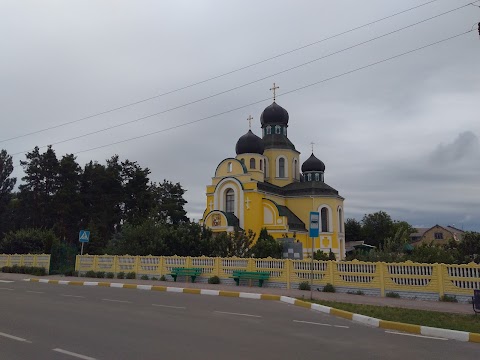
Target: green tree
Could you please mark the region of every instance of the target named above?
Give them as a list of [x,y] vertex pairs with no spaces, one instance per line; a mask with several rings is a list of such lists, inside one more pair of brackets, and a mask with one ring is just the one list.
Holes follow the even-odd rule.
[[472,261],[480,264],[480,233],[476,232],[464,232],[462,239],[458,244],[458,248],[459,254],[461,258],[461,261],[466,263]]
[[14,168],[13,165],[12,158],[5,150],[1,150],[0,153],[0,240],[5,232],[6,232],[9,227],[9,223],[7,218],[7,214],[9,205],[12,198],[12,191],[16,183],[16,178],[11,176]]
[[269,257],[281,259],[282,257],[283,249],[283,245],[279,241],[274,239],[273,236],[269,235],[266,228],[262,228],[260,232],[259,236],[255,244],[252,248],[252,255],[256,258],[265,258]]
[[13,232],[9,232],[0,242],[0,253],[15,254],[30,254],[51,253],[52,248],[59,240],[51,230],[35,229],[29,228],[31,229],[23,229]]
[[348,218],[345,222],[345,240],[348,241],[362,241],[363,239],[362,228],[362,224],[358,221],[357,220],[352,218]]
[[188,220],[184,206],[187,202],[183,197],[185,191],[179,183],[174,184],[170,181],[164,180],[162,184],[152,184],[152,190],[155,195],[156,206],[155,213],[157,217],[161,220],[171,224],[178,224],[184,222],[188,222]]
[[365,214],[362,220],[362,234],[364,238],[366,243],[370,245],[377,246],[382,245],[385,239],[392,236],[394,231],[392,218],[385,211],[380,211],[372,214]]

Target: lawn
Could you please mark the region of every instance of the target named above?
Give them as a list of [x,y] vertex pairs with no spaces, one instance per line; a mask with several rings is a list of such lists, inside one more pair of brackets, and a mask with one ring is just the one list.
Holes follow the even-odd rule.
[[434,327],[471,332],[480,333],[480,315],[474,315],[472,310],[472,315],[468,315],[430,311],[381,306],[367,305],[346,303],[330,301],[314,300],[312,302],[331,307],[384,320]]

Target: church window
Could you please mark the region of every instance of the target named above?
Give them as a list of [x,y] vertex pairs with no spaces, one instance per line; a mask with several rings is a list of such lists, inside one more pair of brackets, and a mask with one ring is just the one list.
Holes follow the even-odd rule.
[[319,173],[315,173],[315,181],[319,181],[320,177]]
[[275,128],[275,133],[277,134],[281,134],[281,127],[280,125],[276,125]]
[[307,177],[308,181],[311,181],[312,180],[311,175],[312,174],[308,174]]
[[284,158],[280,158],[278,163],[279,165],[279,178],[284,178],[285,176],[285,160]]
[[232,172],[232,164],[230,161],[228,164],[228,172]]
[[263,170],[263,162],[264,161],[260,160],[259,164],[259,168],[262,172]]
[[251,169],[255,169],[256,167],[256,162],[254,158],[251,158],[250,161],[250,167]]
[[294,179],[298,179],[298,163],[297,159],[294,159],[293,168],[293,177]]
[[324,206],[321,210],[321,232],[327,232],[329,231],[328,228],[329,221],[328,216],[328,209],[325,207]]
[[283,129],[283,135],[286,136],[287,136],[287,129],[285,126]]
[[271,126],[267,126],[266,130],[267,132],[267,134],[271,134]]
[[340,207],[338,211],[339,228],[339,233],[343,233],[343,219],[342,210]]
[[235,197],[233,189],[228,189],[225,196],[225,211],[228,213],[234,213],[235,203]]

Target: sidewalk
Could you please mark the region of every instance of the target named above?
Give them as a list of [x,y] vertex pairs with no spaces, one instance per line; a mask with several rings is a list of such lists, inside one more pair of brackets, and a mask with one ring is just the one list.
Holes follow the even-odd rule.
[[[55,275],[39,277],[25,274],[0,273],[0,280],[11,280],[20,281],[27,278],[42,278],[52,280],[83,281],[92,281],[129,284],[137,284],[154,285],[185,288],[207,289],[229,291],[233,291],[279,295],[287,296],[302,299],[310,299],[310,291],[292,290],[273,288],[261,288],[257,286],[248,287],[244,286],[234,286],[218,284],[198,283],[190,283],[166,281],[115,279],[101,279],[78,277],[68,277]],[[327,293],[319,292],[314,289],[312,293],[314,299],[359,304],[396,307],[411,309],[425,310],[452,313],[467,314],[473,314],[472,305],[468,304],[455,303],[435,301],[425,301],[396,298],[379,297],[338,293]]]

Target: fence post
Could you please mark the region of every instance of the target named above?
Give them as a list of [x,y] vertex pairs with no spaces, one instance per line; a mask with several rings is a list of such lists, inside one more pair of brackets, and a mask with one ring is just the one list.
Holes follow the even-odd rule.
[[24,264],[24,256],[22,253],[20,260],[21,258],[20,262],[20,266],[23,266]]
[[379,269],[380,283],[380,295],[381,297],[385,297],[385,270],[386,264],[383,262],[379,262],[378,265]]
[[254,264],[255,266],[254,259],[252,258],[248,258],[247,269],[247,271],[254,271]]
[[219,257],[215,257],[214,262],[214,274],[220,278],[220,270],[221,258]]
[[11,264],[11,255],[7,255],[7,266],[9,266],[10,268]]
[[98,255],[94,255],[93,270],[94,271],[96,272],[99,271],[98,268]]
[[284,262],[284,266],[286,270],[286,274],[287,280],[286,282],[287,288],[289,291],[291,287],[291,263],[292,265],[291,259],[285,259]]
[[327,263],[329,278],[330,281],[329,282],[334,286],[335,286],[334,281],[337,270],[335,264],[337,262],[331,261],[333,260],[328,260]]
[[444,282],[443,269],[447,266],[444,264],[437,264],[437,270],[438,274],[437,278],[438,282],[438,289],[439,297],[443,297],[444,295]]
[[139,273],[140,263],[140,256],[135,256],[135,277],[136,279]]

